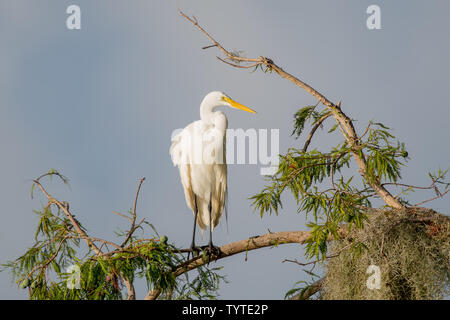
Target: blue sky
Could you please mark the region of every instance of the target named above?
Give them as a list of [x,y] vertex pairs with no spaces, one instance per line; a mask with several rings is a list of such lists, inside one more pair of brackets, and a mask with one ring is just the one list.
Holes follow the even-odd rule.
[[[177,245],[185,247],[190,243],[192,215],[186,206],[177,171],[173,166],[168,152],[171,132],[199,118],[198,109],[203,96],[210,91],[221,90],[240,102],[258,111],[256,116],[232,110],[226,110],[230,128],[280,129],[280,152],[303,143],[291,137],[293,114],[301,107],[315,102],[311,96],[279,77],[235,69],[218,62],[215,49],[201,50],[209,42],[177,13],[177,7],[197,17],[200,23],[226,47],[232,50],[243,50],[248,57],[261,55],[270,57],[284,69],[306,81],[334,102],[341,100],[344,111],[355,120],[356,129],[362,131],[372,118],[394,129],[394,134],[405,143],[411,159],[403,173],[403,182],[418,185],[428,185],[427,171],[448,167],[450,155],[448,142],[450,51],[448,16],[450,5],[447,1],[287,1],[282,3],[270,1],[124,1],[0,0],[0,177],[0,199],[2,204],[0,232],[0,262],[20,256],[32,243],[37,217],[31,212],[45,202],[42,197],[30,198],[30,180],[54,167],[72,180],[68,189],[53,181],[47,187],[55,196],[70,202],[72,210],[92,235],[113,239],[117,226],[126,228],[126,221],[111,211],[126,212],[131,206],[140,177],[147,177],[142,189],[138,212]],[[300,267],[280,261],[284,259],[302,259],[303,251],[297,244],[250,252],[246,263],[242,254],[220,261],[229,282],[220,289],[220,299],[281,299],[296,281],[306,279]],[[249,198],[264,187],[259,165],[231,165],[229,169],[229,232],[222,222],[213,234],[217,245],[272,231],[304,230],[304,216],[297,213],[295,203],[287,195],[281,215],[259,217],[250,206]],[[2,271],[0,275],[0,299],[26,299],[26,293],[11,284],[10,275]],[[371,31],[366,28],[366,7],[375,3],[381,7],[383,29]],[[66,29],[66,7],[72,4],[80,5],[82,13],[82,30]],[[341,140],[339,136],[329,137],[323,131],[314,141],[314,146],[323,150]],[[450,203],[449,197],[429,204],[435,210],[446,213]],[[433,195],[416,191],[410,198],[414,204]],[[142,297],[145,288],[143,284],[138,291]]]

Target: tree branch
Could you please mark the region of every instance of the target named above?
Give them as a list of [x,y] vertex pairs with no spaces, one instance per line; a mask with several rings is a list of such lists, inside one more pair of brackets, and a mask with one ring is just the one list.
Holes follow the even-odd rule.
[[[175,268],[174,275],[176,277],[206,264],[210,262],[219,260],[239,253],[251,251],[257,249],[283,244],[294,243],[303,244],[310,236],[310,232],[306,231],[286,231],[282,232],[269,233],[261,236],[257,236],[224,245],[225,246],[220,247],[220,252],[218,255],[212,254],[210,260],[205,260],[201,257],[195,257],[181,264]],[[157,299],[161,291],[159,290],[150,290],[144,300],[152,300]]]
[[234,55],[223,47],[210,35],[199,25],[197,19],[194,17],[191,18],[186,15],[180,10],[178,10],[181,16],[182,16],[192,23],[197,28],[213,43],[213,45],[202,48],[206,48],[216,46],[224,54],[231,60],[245,62],[253,62],[262,63],[262,61],[260,58],[256,59],[253,59],[245,58]]
[[289,81],[295,85],[303,89],[317,99],[330,110],[337,122],[342,133],[352,149],[352,154],[356,161],[361,175],[369,184],[372,188],[385,202],[389,206],[399,209],[405,208],[403,204],[397,199],[387,190],[383,186],[378,179],[369,180],[367,174],[367,165],[365,157],[361,149],[361,144],[351,119],[341,110],[340,106],[333,103],[320,93],[309,85],[284,70],[273,62],[273,60],[261,56],[255,59],[239,57],[234,55],[227,50],[199,25],[197,19],[189,17],[179,10],[180,15],[192,23],[198,29],[230,60],[238,62],[251,62],[257,65],[264,65],[269,71],[274,71],[283,78]]
[[[81,238],[85,240],[89,248],[95,252],[99,256],[103,255],[103,251],[95,245],[94,241],[101,241],[104,243],[112,243],[102,239],[94,238],[89,237],[87,233],[83,230],[72,214],[70,213],[68,204],[66,203],[64,204],[51,196],[45,189],[40,182],[40,179],[46,176],[50,175],[55,174],[60,177],[64,182],[64,178],[58,173],[57,172],[49,174],[45,174],[32,181],[39,187],[39,188],[49,201],[49,204],[53,204],[57,205],[59,209],[63,211],[75,229],[79,236]],[[135,291],[133,285],[129,279],[122,275],[122,279],[126,286],[128,291],[128,300],[135,300]],[[116,247],[120,247],[114,244]]]
[[101,255],[101,252],[97,246],[93,242],[75,219],[68,209],[68,206],[53,198],[43,187],[39,181],[42,177],[42,176],[37,179],[32,181],[37,185],[41,191],[47,198],[50,204],[54,204],[57,205],[59,209],[63,211],[74,227],[76,231],[80,236],[82,238],[86,241],[89,248],[94,251],[97,255]]
[[445,192],[440,194],[435,197],[428,199],[413,205],[413,207],[417,207],[425,203],[441,198],[445,195],[450,191],[450,189],[446,191]]
[[143,182],[145,181],[145,177],[144,177],[142,178],[141,178],[139,183],[135,197],[133,210],[132,213],[131,226],[129,231],[127,234],[126,238],[121,245],[122,249],[124,247],[131,237],[134,232],[139,226],[143,221],[143,219],[135,228],[136,216],[136,211],[137,203],[139,195],[140,190]]
[[327,113],[315,124],[307,138],[303,148],[302,151],[305,153],[311,141],[313,136],[316,131],[322,124],[327,118],[331,116],[331,113]]

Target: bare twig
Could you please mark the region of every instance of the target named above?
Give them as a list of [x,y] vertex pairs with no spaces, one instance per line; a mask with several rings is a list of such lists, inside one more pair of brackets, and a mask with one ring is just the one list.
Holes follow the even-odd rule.
[[369,123],[362,135],[357,139],[362,140],[363,137],[367,134],[369,130],[371,125],[372,125],[372,122],[369,122]]
[[[310,262],[304,263],[302,263],[296,260],[284,259],[282,262],[282,263],[287,262],[289,262],[297,264],[301,266],[305,266],[313,264],[314,265],[315,265],[321,261],[319,260],[315,260]],[[341,252],[351,246],[351,243],[342,248],[338,251],[330,255],[325,257],[324,259],[329,259],[334,258],[340,255]]]
[[[138,198],[142,183],[145,181],[145,177],[142,177],[139,183],[135,197],[133,211],[132,210],[132,215],[131,226],[129,231],[127,234],[126,238],[123,242],[121,246],[122,247],[124,247],[131,237],[136,229],[138,228],[136,226],[135,228],[136,214],[136,210]],[[143,220],[138,224],[140,225],[144,220]]]
[[383,183],[384,187],[386,185],[400,186],[415,189],[419,189],[426,190],[433,189],[435,186],[435,182],[433,182],[430,186],[426,187],[423,187],[411,185],[399,183],[389,182],[391,183]]
[[[99,242],[102,243],[102,246],[108,244],[117,249],[121,249],[121,247],[117,244],[113,242],[99,238],[88,236],[78,235],[74,235],[67,238],[76,238],[83,239],[87,241],[95,242]],[[103,256],[106,254],[102,252],[101,252],[99,247],[99,253],[95,253],[99,256]]]
[[408,190],[409,189],[413,189],[428,190],[432,189],[436,192],[436,197],[431,198],[418,203],[413,205],[413,207],[416,207],[428,202],[444,197],[450,190],[450,189],[445,191],[446,192],[441,193],[436,184],[437,183],[439,183],[438,179],[432,179],[432,184],[431,182],[430,186],[424,187],[418,186],[399,183],[393,182],[388,183],[384,183],[383,186],[390,185],[409,188],[407,189],[402,191],[399,195]]
[[[25,278],[29,279],[28,278],[38,269],[41,269],[39,273],[43,273],[47,267],[57,256],[64,242],[70,237],[67,235],[63,237],[63,238],[58,244],[58,246],[54,253],[44,264],[33,267],[31,271],[29,272]],[[49,243],[54,242],[52,241],[59,238],[55,238]]]
[[[291,297],[290,300],[305,300],[307,299],[316,293],[322,288],[325,278],[321,278],[321,279],[308,286],[305,290],[303,290],[299,293]],[[292,262],[297,264],[301,266],[306,266],[312,264],[313,264],[313,269],[318,262],[320,262],[318,260],[307,263],[301,263],[296,260],[290,260],[286,259],[281,262]],[[352,244],[349,244],[342,248],[338,251],[335,253],[331,255],[326,257],[326,259],[329,259],[334,258],[340,255],[342,251],[349,247]]]
[[329,112],[323,116],[314,126],[310,132],[310,133],[307,138],[303,148],[302,151],[305,153],[311,141],[313,136],[316,131],[322,124],[326,119],[332,115],[331,112]]
[[113,211],[113,213],[123,217],[124,218],[125,218],[132,222],[132,218],[129,217],[119,212],[115,211]]
[[203,47],[201,48],[205,50],[206,49],[211,48],[217,46],[214,44],[212,45],[211,45]]
[[450,189],[444,192],[445,193],[440,194],[437,196],[432,198],[418,203],[413,205],[413,207],[416,207],[428,202],[441,198],[445,195],[450,191]]
[[185,14],[180,10],[179,11],[180,15],[187,19],[189,21],[205,35],[213,44],[213,46],[215,46],[224,54],[231,60],[247,62],[259,63],[263,63],[262,62],[261,58],[253,59],[241,57],[234,55],[227,50],[223,47],[208,33],[199,25],[197,19],[194,17],[191,18]]
[[330,177],[331,175],[331,181],[332,187],[336,190],[342,191],[338,188],[336,188],[334,181],[335,169],[337,162],[348,152],[342,152],[333,162],[331,168],[331,172]]
[[217,56],[216,58],[221,61],[227,64],[237,68],[242,68],[246,69],[258,66],[259,65],[261,64],[259,62],[254,64],[244,66],[236,64],[231,63]]

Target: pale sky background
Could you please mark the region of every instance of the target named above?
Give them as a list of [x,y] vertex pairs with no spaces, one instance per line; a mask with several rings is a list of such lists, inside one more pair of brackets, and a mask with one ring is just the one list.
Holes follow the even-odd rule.
[[[280,128],[280,150],[283,154],[289,146],[302,146],[302,141],[291,138],[293,115],[300,107],[316,102],[310,95],[277,76],[235,69],[217,61],[217,49],[201,50],[202,46],[211,44],[192,25],[178,15],[177,8],[197,17],[200,23],[226,47],[232,50],[243,50],[248,57],[266,56],[310,84],[334,102],[341,100],[344,111],[356,120],[357,130],[363,130],[371,118],[395,129],[394,134],[405,143],[411,159],[403,173],[404,183],[428,185],[427,171],[448,167],[450,155],[448,144],[450,50],[448,14],[450,1],[436,1],[166,1],[0,0],[0,193],[1,213],[0,236],[0,263],[16,258],[32,245],[37,218],[32,209],[39,209],[44,201],[42,197],[30,198],[30,180],[54,167],[71,179],[71,190],[54,181],[46,186],[57,198],[69,201],[71,209],[87,228],[90,235],[115,239],[114,232],[118,226],[125,228],[128,222],[111,211],[126,212],[132,205],[139,178],[146,177],[138,207],[138,217],[145,217],[179,247],[190,245],[192,215],[186,206],[177,170],[173,166],[168,152],[171,132],[199,118],[199,105],[204,95],[213,90],[224,91],[238,101],[258,111],[257,115],[226,109],[230,128]],[[280,262],[284,259],[303,259],[303,250],[297,245],[284,245],[250,252],[246,263],[242,254],[222,260],[214,265],[223,266],[229,283],[223,285],[219,292],[222,299],[282,299],[295,282],[306,278],[298,265]],[[222,222],[214,233],[215,244],[220,245],[270,231],[304,230],[304,216],[297,213],[294,201],[287,195],[280,215],[259,217],[250,206],[249,198],[264,187],[259,165],[230,165],[229,170],[229,233]],[[0,299],[27,299],[26,291],[17,289],[6,271],[0,274]],[[82,29],[71,31],[66,28],[66,7],[71,4],[80,5],[82,12]],[[369,31],[366,27],[366,8],[371,4],[381,5],[382,30]],[[324,130],[314,141],[314,146],[326,150],[330,144],[342,140],[326,136]],[[450,197],[427,204],[438,211],[448,213]],[[432,197],[432,193],[417,192],[409,198],[413,203]],[[138,297],[143,299],[145,284],[138,286]]]

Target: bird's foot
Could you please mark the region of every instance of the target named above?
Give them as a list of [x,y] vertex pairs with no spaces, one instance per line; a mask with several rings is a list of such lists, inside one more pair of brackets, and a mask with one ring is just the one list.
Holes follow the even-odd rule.
[[190,255],[192,252],[192,258],[200,256],[199,255],[199,254],[202,250],[202,248],[197,246],[196,247],[194,243],[192,243],[190,247],[190,251],[188,253],[187,260],[189,260]]
[[221,252],[220,247],[215,246],[211,243],[210,242],[207,246],[203,246],[202,248],[206,254],[207,258],[207,264],[209,265],[212,256],[220,256]]

